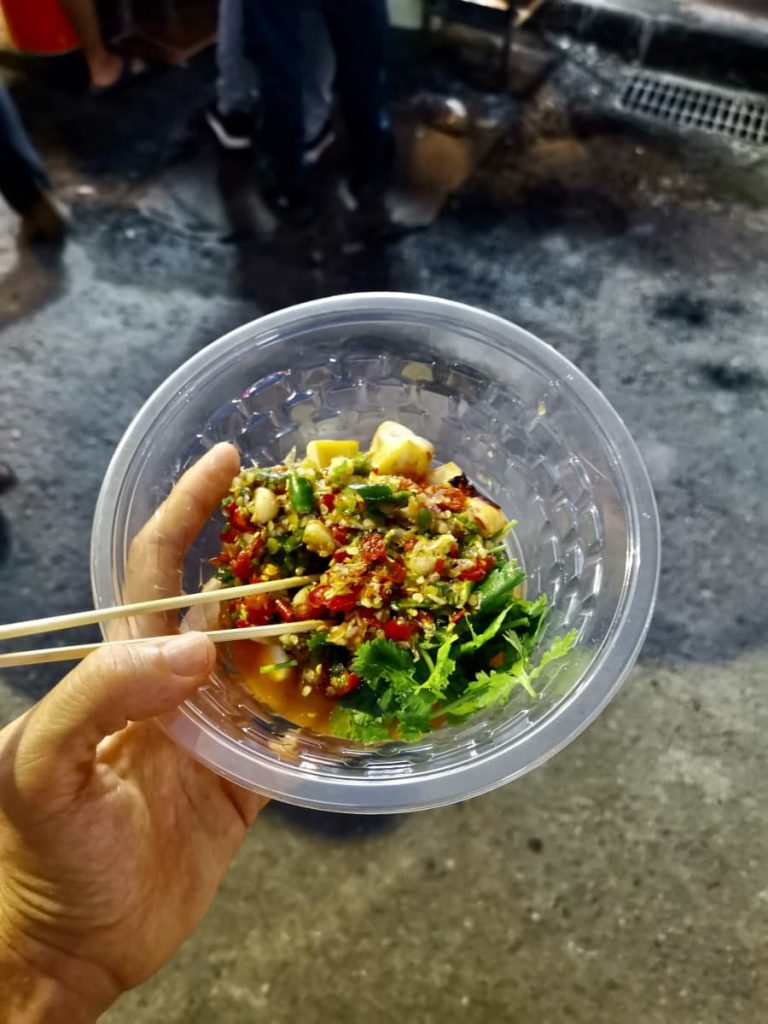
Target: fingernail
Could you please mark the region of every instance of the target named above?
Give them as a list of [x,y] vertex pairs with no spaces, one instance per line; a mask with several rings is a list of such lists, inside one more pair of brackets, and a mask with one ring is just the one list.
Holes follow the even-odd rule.
[[212,463],[225,459],[231,459],[234,446],[228,442],[219,442],[210,449],[208,453],[208,457]]
[[163,650],[168,666],[175,675],[190,677],[200,675],[207,671],[210,665],[210,641],[200,632],[190,632],[172,638],[163,645]]

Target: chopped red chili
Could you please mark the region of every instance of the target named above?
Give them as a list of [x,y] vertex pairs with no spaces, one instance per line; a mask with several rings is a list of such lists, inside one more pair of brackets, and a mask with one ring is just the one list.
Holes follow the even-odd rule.
[[245,603],[247,611],[248,624],[252,626],[265,625],[269,623],[273,617],[275,612],[275,601],[268,595],[254,595],[256,596],[246,598]]
[[329,530],[337,544],[344,545],[348,543],[350,535],[350,529],[336,525],[332,525]]
[[353,610],[358,600],[360,593],[360,587],[348,593],[336,594],[327,600],[327,607],[332,612],[348,612]]
[[462,571],[459,575],[459,579],[466,581],[471,581],[475,582],[483,579],[488,574],[495,564],[495,560],[492,555],[482,558],[478,558],[473,565]]
[[296,617],[291,605],[288,601],[283,598],[276,598],[275,603],[276,609],[283,622],[290,623],[295,621]]
[[252,529],[252,524],[247,514],[243,509],[236,505],[229,506],[232,510],[229,518],[232,525],[235,529],[244,532]]
[[403,583],[406,578],[406,569],[403,561],[395,558],[387,558],[385,565],[381,570],[384,578],[389,580],[393,584],[398,585]]
[[232,572],[241,579],[248,579],[251,574],[251,556],[249,551],[241,551],[232,561],[230,567]]
[[408,641],[416,630],[415,625],[401,620],[392,619],[385,623],[384,628],[384,634],[386,639],[399,642]]
[[363,535],[360,544],[362,557],[366,564],[384,560],[387,555],[387,551],[386,544],[382,535],[378,533],[367,533]]
[[323,688],[324,695],[334,698],[339,698],[348,694],[361,685],[362,681],[362,677],[356,673],[350,672],[343,672],[343,673],[332,676],[329,683]]
[[309,605],[315,608],[322,608],[326,603],[326,598],[329,589],[327,585],[320,584],[312,588],[307,595],[307,601]]
[[436,488],[434,493],[435,503],[439,509],[460,512],[466,507],[467,497],[465,493],[457,488],[448,486]]

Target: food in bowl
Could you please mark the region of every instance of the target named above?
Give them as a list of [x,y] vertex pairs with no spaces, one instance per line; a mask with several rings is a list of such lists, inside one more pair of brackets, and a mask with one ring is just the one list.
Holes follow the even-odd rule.
[[225,520],[220,553],[212,560],[222,587],[313,574],[319,578],[292,595],[267,594],[224,603],[224,624],[239,627],[322,618],[326,624],[312,634],[284,634],[278,647],[243,641],[232,645],[231,658],[244,681],[259,699],[295,724],[367,744],[392,739],[415,740],[441,725],[462,722],[478,711],[506,703],[517,685],[536,697],[533,682],[547,663],[565,654],[576,640],[576,631],[556,638],[533,664],[547,610],[546,595],[527,600],[521,589],[526,575],[509,552],[505,539],[516,524],[475,488],[461,468],[452,462],[433,467],[433,444],[396,422],[380,424],[367,451],[355,440],[310,441],[304,459],[291,453],[281,465],[243,467],[222,505]]
[[[473,714],[465,723],[435,730],[415,743],[385,742],[373,746],[327,735],[329,728],[297,728],[276,703],[248,695],[237,669],[226,662],[230,644],[213,678],[161,724],[169,735],[200,762],[238,784],[280,800],[325,811],[380,814],[422,809],[467,799],[519,778],[574,740],[614,697],[635,661],[650,620],[659,568],[658,517],[646,470],[627,429],[603,395],[563,355],[519,327],[481,310],[428,295],[370,293],[330,297],[279,311],[242,326],[197,353],[158,388],[128,429],[104,479],[94,521],[91,563],[96,608],[200,588],[218,548],[219,517],[212,517],[193,541],[181,566],[155,559],[171,575],[157,582],[157,568],[147,563],[148,582],[136,591],[130,550],[182,472],[221,440],[232,441],[264,467],[284,463],[292,443],[302,455],[311,439],[326,435],[321,424],[332,424],[332,437],[358,438],[367,444],[382,418],[396,419],[435,442],[436,458],[458,462],[478,487],[519,520],[507,543],[528,573],[527,598],[546,592],[550,607],[538,648],[547,647],[556,634],[578,628],[578,643],[535,682],[536,701],[518,687],[506,705]],[[131,620],[131,635],[141,635],[145,623]],[[259,645],[242,643],[233,647],[263,652]]]

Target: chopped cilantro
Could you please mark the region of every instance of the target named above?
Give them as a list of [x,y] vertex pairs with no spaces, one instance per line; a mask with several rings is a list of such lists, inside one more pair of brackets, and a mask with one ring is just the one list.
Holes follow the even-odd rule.
[[[365,685],[350,695],[334,713],[331,724],[336,735],[367,742],[391,737],[386,723],[396,724],[398,736],[405,740],[416,739],[430,730],[432,719],[445,714],[453,721],[461,721],[475,712],[506,703],[516,685],[522,686],[533,698],[537,695],[532,683],[550,662],[564,656],[576,641],[576,631],[555,639],[536,666],[531,667],[529,662],[531,633],[519,634],[509,628],[500,639],[497,635],[504,620],[520,604],[529,608],[528,624],[542,620],[544,603],[518,601],[499,612],[486,629],[458,646],[454,632],[445,635],[438,647],[420,646],[418,661],[408,649],[392,641],[378,638],[361,645],[354,656],[353,670],[362,677]],[[512,663],[503,670],[482,669],[467,674],[461,661],[482,651],[491,639],[498,639],[497,650],[507,644],[512,650]],[[461,692],[457,694],[453,684],[458,677],[463,681]],[[450,701],[440,706],[447,693]]]
[[515,686],[522,685],[531,697],[537,696],[532,684],[549,663],[566,655],[577,639],[577,633],[574,629],[564,637],[557,637],[541,658],[539,664],[529,670],[525,669],[527,660],[523,646],[516,634],[510,632],[505,636],[520,655],[518,659],[509,670],[488,672],[482,671],[469,683],[463,695],[440,709],[440,713],[449,715],[451,719],[462,720],[480,710],[504,704],[509,698]]
[[419,685],[419,690],[425,690],[436,698],[442,697],[449,684],[451,675],[456,663],[456,659],[451,657],[453,645],[456,640],[455,634],[449,634],[437,650],[436,656],[433,663],[429,653],[424,647],[420,650],[429,668],[429,676]]
[[508,606],[503,608],[498,614],[482,632],[476,633],[471,619],[468,621],[467,626],[471,633],[472,638],[462,643],[459,649],[460,656],[475,652],[485,645],[489,640],[493,639],[500,630],[510,611],[510,607]]
[[335,735],[365,743],[374,743],[391,737],[382,717],[378,717],[368,712],[340,705],[333,710],[331,717],[331,728]]
[[307,641],[308,650],[313,654],[328,645],[328,630],[319,630],[309,634]]
[[361,676],[376,693],[387,685],[405,690],[412,688],[416,685],[413,656],[410,651],[394,642],[383,638],[377,638],[359,646],[353,660],[353,671]]

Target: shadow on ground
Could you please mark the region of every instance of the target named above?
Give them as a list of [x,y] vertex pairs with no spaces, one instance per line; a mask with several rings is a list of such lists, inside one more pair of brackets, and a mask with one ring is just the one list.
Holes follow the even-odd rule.
[[352,841],[391,832],[397,828],[399,822],[403,820],[404,815],[363,815],[326,812],[273,802],[264,813],[278,817],[284,823],[294,829],[332,840],[343,841]]

